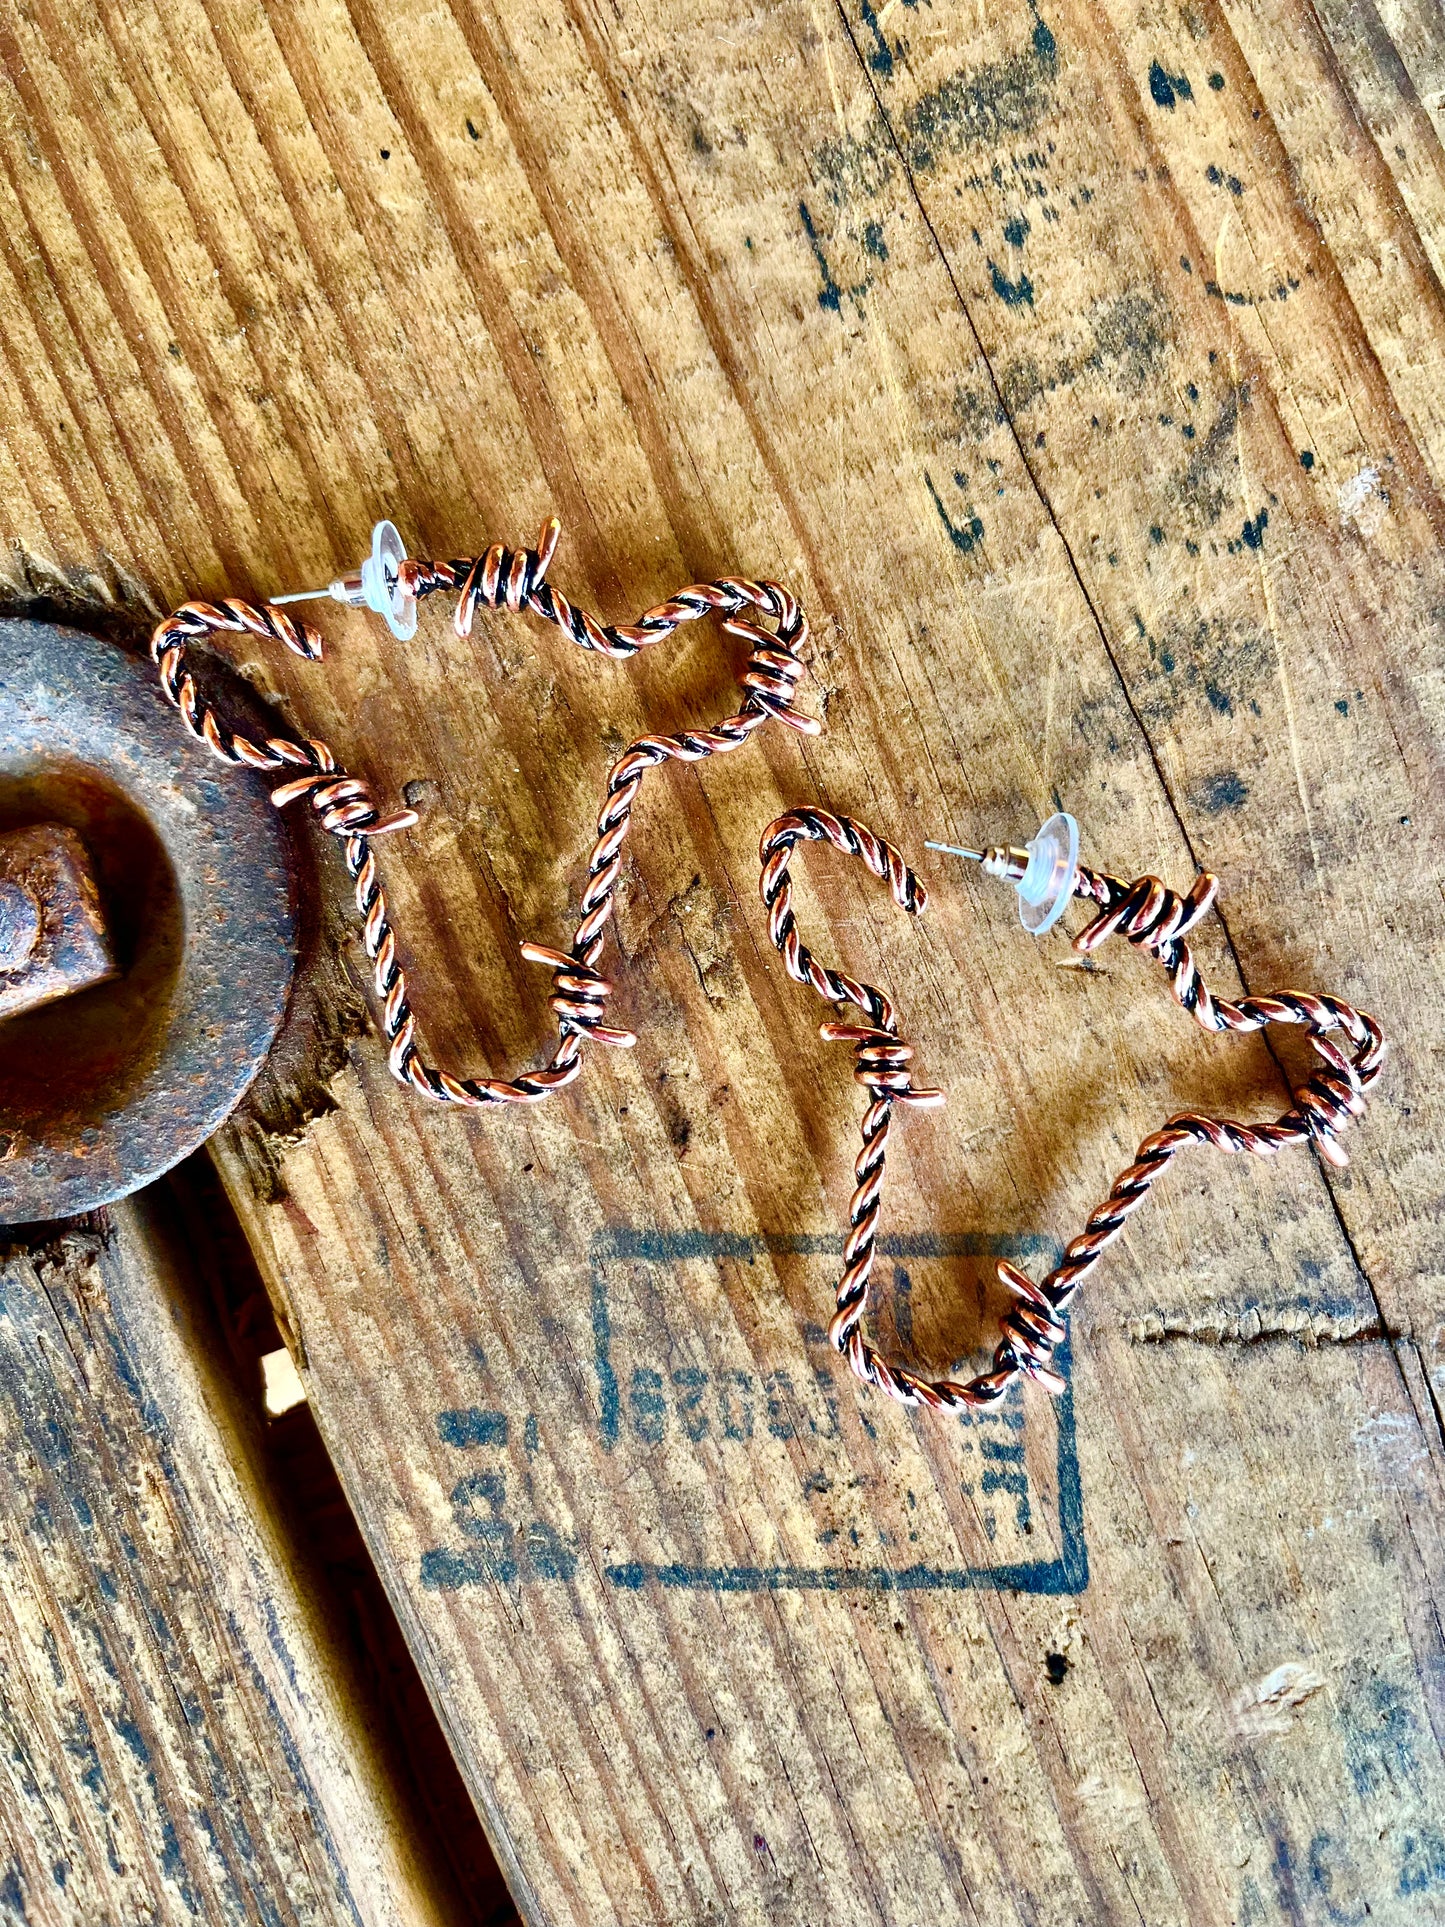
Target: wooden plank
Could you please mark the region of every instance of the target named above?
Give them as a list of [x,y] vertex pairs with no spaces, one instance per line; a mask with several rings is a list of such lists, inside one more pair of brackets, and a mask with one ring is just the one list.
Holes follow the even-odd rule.
[[[619,906],[620,1014],[642,1038],[536,1114],[463,1120],[426,1111],[390,1082],[352,980],[326,967],[222,1160],[351,1499],[517,1893],[546,1921],[1175,1921],[1416,1920],[1445,1893],[1439,1634],[1440,1143],[1440,27],[1430,10],[894,6],[196,7],[67,7],[5,10],[4,505],[26,580],[140,601],[325,578],[392,512],[427,552],[456,555],[563,514],[557,585],[615,617],[722,570],[779,575],[813,611],[825,731],[655,779]],[[1203,962],[1220,985],[1329,987],[1381,1013],[1398,1045],[1346,1179],[1310,1162],[1178,1169],[1088,1291],[1075,1321],[1070,1398],[948,1427],[858,1399],[820,1341],[854,1153],[855,1087],[766,945],[751,852],[779,807],[819,797],[904,842],[1019,836],[1061,800],[1111,869],[1226,877]],[[1085,972],[1021,936],[1003,894],[938,862],[930,917],[911,928],[863,878],[820,861],[800,887],[816,945],[886,982],[949,1109],[906,1126],[890,1180],[881,1334],[937,1364],[981,1345],[990,1254],[1046,1261],[1150,1127],[1181,1102],[1277,1108],[1281,1069],[1257,1038],[1216,1056],[1130,956]],[[458,644],[433,612],[410,649],[338,614],[326,672],[234,655],[387,792],[422,798],[423,826],[381,852],[429,1048],[470,1071],[537,1061],[545,991],[515,943],[562,932],[609,758],[630,735],[723,714],[733,658],[702,633],[622,669],[495,618]]]
[[330,1631],[275,1523],[252,1417],[214,1362],[215,1339],[154,1207],[129,1204],[95,1230],[75,1228],[30,1248],[10,1246],[0,1273],[0,1673],[0,1910],[7,1922],[41,1924],[197,1918],[218,1922],[437,1922],[451,1917],[404,1802],[396,1799]]
[[[191,1341],[225,1362],[240,1396],[240,1431],[259,1443],[265,1482],[254,1490],[252,1508],[267,1515],[288,1552],[296,1590],[320,1632],[335,1690],[352,1726],[364,1730],[395,1833],[405,1838],[433,1907],[447,1920],[464,1919],[476,1927],[515,1927],[516,1915],[508,1891],[337,1477],[274,1318],[267,1290],[211,1161],[200,1151],[146,1195],[146,1229],[153,1243],[163,1235],[165,1253],[187,1279],[189,1300],[209,1303],[219,1328],[195,1330]],[[258,1428],[255,1419],[258,1390],[267,1416]]]

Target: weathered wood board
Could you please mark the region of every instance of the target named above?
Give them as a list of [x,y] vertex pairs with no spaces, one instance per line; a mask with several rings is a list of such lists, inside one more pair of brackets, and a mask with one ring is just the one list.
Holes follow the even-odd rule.
[[[1431,7],[1062,4],[700,5],[36,5],[1,10],[0,493],[18,593],[100,597],[129,608],[328,579],[392,513],[423,553],[464,554],[562,515],[557,585],[617,618],[720,571],[780,576],[813,613],[818,744],[762,738],[736,756],[651,780],[620,906],[617,1015],[641,1040],[527,1116],[439,1116],[390,1083],[352,943],[328,966],[220,1161],[300,1357],[318,1418],[524,1911],[545,1922],[1405,1922],[1445,1912],[1440,1502],[1442,482],[1445,459],[1445,30]],[[1330,988],[1381,1014],[1397,1045],[1348,1175],[1196,1159],[1174,1172],[1079,1306],[1067,1399],[946,1426],[857,1397],[820,1340],[852,1170],[857,1088],[769,949],[756,896],[756,836],[780,807],[820,798],[901,841],[1018,839],[1060,802],[1081,817],[1089,859],[1182,882],[1205,863],[1226,881],[1203,961],[1221,986]],[[1150,1128],[1180,1104],[1277,1110],[1282,1070],[1258,1039],[1211,1047],[1129,954],[1088,970],[1020,933],[1004,892],[937,859],[931,913],[914,928],[864,878],[820,860],[800,890],[810,941],[888,985],[948,1110],[906,1123],[892,1167],[880,1333],[935,1365],[982,1345],[991,1253],[1045,1263]],[[566,931],[607,763],[630,734],[719,717],[731,701],[734,645],[694,632],[624,669],[502,617],[458,643],[434,606],[412,647],[337,613],[325,670],[232,653],[288,710],[425,819],[381,851],[429,1049],[472,1072],[539,1060],[546,984],[516,947]]]
[[74,1230],[29,1248],[6,1245],[0,1293],[0,1919],[26,1927],[197,1919],[219,1923],[434,1923],[463,1916],[439,1903],[436,1870],[416,1849],[409,1811],[396,1798],[332,1639],[272,1518],[257,1443],[238,1391],[212,1363],[216,1342],[154,1211],[131,1203],[90,1231]]

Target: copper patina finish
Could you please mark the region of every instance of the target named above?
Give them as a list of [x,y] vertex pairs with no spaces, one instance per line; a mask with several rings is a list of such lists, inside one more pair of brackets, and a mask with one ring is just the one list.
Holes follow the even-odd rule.
[[[444,562],[403,561],[402,584],[419,599],[443,589],[459,595],[454,627],[466,635],[478,606],[537,614],[587,649],[623,661],[709,612],[750,645],[740,709],[705,729],[637,739],[610,770],[571,949],[525,942],[522,956],[551,969],[558,1039],[548,1064],[510,1080],[456,1076],[424,1060],[370,840],[417,820],[410,810],[383,816],[364,780],[343,768],[325,742],[274,735],[259,741],[223,726],[186,667],[186,644],[214,632],[245,632],[272,639],[310,661],[322,656],[320,634],[271,605],[187,603],[158,625],[151,644],[163,689],[192,735],[223,761],[261,772],[296,771],[270,793],[278,808],[305,798],[323,828],[342,842],[382,1009],[392,1075],[428,1099],[468,1107],[537,1102],[576,1079],[586,1042],[630,1047],[634,1035],[603,1023],[612,982],[598,970],[632,812],[645,773],[670,760],[696,761],[741,747],[770,718],[810,735],[821,725],[793,707],[809,625],[796,599],[779,584],[726,578],[685,588],[629,625],[605,625],[567,600],[545,578],[559,532],[552,518],[531,550],[493,545],[480,557]],[[788,865],[798,841],[824,841],[862,860],[910,915],[924,910],[927,891],[896,849],[860,823],[813,808],[779,817],[763,836],[761,890],[773,939],[791,976],[834,1005],[852,1003],[867,1021],[822,1025],[823,1038],[854,1045],[857,1079],[869,1094],[831,1338],[859,1377],[905,1404],[951,1411],[991,1403],[1022,1373],[1055,1393],[1064,1386],[1052,1356],[1066,1335],[1060,1313],[1176,1152],[1198,1142],[1261,1156],[1311,1141],[1329,1163],[1346,1161],[1337,1134],[1362,1111],[1385,1054],[1378,1022],[1337,998],[1292,992],[1231,1002],[1214,998],[1200,976],[1185,936],[1212,905],[1218,882],[1203,874],[1183,898],[1152,876],[1128,882],[1078,866],[1072,892],[1100,906],[1075,946],[1086,955],[1114,932],[1156,957],[1169,973],[1176,999],[1207,1031],[1251,1031],[1276,1023],[1303,1025],[1324,1065],[1294,1091],[1292,1107],[1273,1123],[1248,1125],[1195,1112],[1179,1113],[1148,1138],[1047,1278],[1037,1284],[1011,1263],[999,1262],[998,1276],[1019,1302],[1005,1315],[991,1370],[964,1382],[927,1380],[880,1357],[862,1334],[893,1108],[937,1106],[944,1093],[914,1086],[894,1007],[882,990],[819,964],[797,935]],[[770,633],[742,613],[750,608],[777,625]],[[1349,1055],[1328,1033],[1343,1032]]]
[[[1066,1335],[1060,1313],[1178,1151],[1198,1143],[1267,1158],[1290,1146],[1312,1143],[1331,1166],[1348,1161],[1337,1135],[1366,1109],[1366,1094],[1380,1074],[1387,1045],[1377,1020],[1335,997],[1291,991],[1230,1001],[1214,997],[1201,977],[1186,937],[1213,904],[1219,880],[1203,872],[1183,897],[1152,876],[1128,882],[1078,865],[1072,894],[1098,904],[1099,912],[1073,943],[1086,956],[1116,932],[1157,959],[1169,974],[1175,998],[1207,1032],[1250,1032],[1274,1024],[1303,1025],[1323,1066],[1292,1091],[1293,1103],[1276,1121],[1250,1125],[1197,1112],[1179,1112],[1147,1138],[1046,1278],[1037,1283],[1005,1259],[997,1263],[998,1278],[1019,1302],[1004,1316],[991,1370],[966,1381],[930,1381],[882,1359],[862,1331],[874,1254],[887,1144],[894,1105],[936,1107],[944,1093],[914,1088],[906,1067],[913,1052],[899,1034],[894,1006],[882,991],[819,964],[797,934],[789,867],[796,843],[819,840],[863,860],[904,910],[916,916],[927,906],[927,891],[896,849],[858,822],[818,809],[799,809],[776,820],[762,837],[760,891],[769,911],[770,933],[790,976],[833,1004],[851,1003],[866,1015],[866,1026],[826,1023],[820,1029],[825,1040],[851,1042],[857,1058],[856,1078],[869,1092],[831,1338],[858,1377],[904,1404],[946,1411],[991,1404],[1023,1373],[1056,1394],[1065,1386],[1052,1357]],[[1348,1054],[1328,1033],[1342,1032]]]
[[[498,543],[477,558],[447,562],[407,562],[408,582],[419,599],[440,590],[457,591],[456,632],[467,634],[477,605],[538,614],[583,648],[623,661],[704,615],[720,614],[726,631],[747,641],[751,652],[739,678],[745,694],[737,711],[704,729],[636,739],[609,771],[576,928],[569,951],[527,941],[521,955],[551,969],[558,1038],[548,1064],[510,1079],[458,1077],[425,1061],[415,1039],[416,1026],[370,839],[416,822],[411,810],[382,816],[365,781],[342,768],[325,742],[270,736],[259,742],[224,727],[201,697],[184,658],[189,640],[222,630],[271,638],[309,661],[322,657],[322,638],[313,628],[276,610],[235,601],[184,604],[158,626],[151,642],[163,689],[191,733],[223,761],[263,772],[298,771],[271,792],[278,808],[305,797],[322,828],[341,840],[374,973],[393,1076],[430,1100],[469,1107],[537,1102],[572,1082],[580,1072],[584,1042],[631,1047],[634,1035],[603,1023],[612,982],[598,970],[633,807],[646,773],[670,760],[693,762],[740,748],[770,719],[812,736],[821,725],[792,706],[809,625],[797,600],[778,583],[727,579],[687,587],[628,626],[601,625],[544,581],[561,526],[552,518],[542,526],[535,549],[512,550]],[[771,634],[743,615],[750,608],[777,624]]]

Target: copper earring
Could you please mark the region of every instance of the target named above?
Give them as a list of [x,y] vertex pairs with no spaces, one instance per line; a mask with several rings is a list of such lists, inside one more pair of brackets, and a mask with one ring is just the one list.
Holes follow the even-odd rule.
[[[633,806],[644,774],[669,760],[692,762],[739,748],[770,719],[812,736],[822,725],[793,706],[809,624],[795,597],[779,584],[726,578],[687,587],[626,626],[605,625],[569,601],[545,579],[561,527],[554,517],[543,524],[534,548],[513,550],[497,543],[477,557],[443,562],[413,561],[390,523],[377,524],[368,561],[324,590],[278,599],[263,609],[237,600],[185,603],[157,626],[150,645],[163,691],[190,732],[224,762],[266,772],[292,768],[300,773],[271,792],[277,808],[306,797],[321,827],[341,841],[382,1009],[391,1073],[426,1098],[466,1107],[537,1102],[577,1078],[585,1041],[631,1047],[634,1035],[602,1022],[612,982],[598,971]],[[200,696],[184,657],[190,640],[219,632],[248,633],[279,643],[310,662],[322,658],[322,638],[312,627],[281,612],[278,603],[325,595],[375,611],[402,641],[415,633],[417,601],[442,589],[458,594],[455,631],[467,635],[477,606],[535,613],[585,649],[624,661],[698,617],[718,613],[727,632],[748,642],[751,654],[739,678],[745,692],[738,710],[706,729],[636,739],[609,772],[571,951],[523,942],[522,956],[551,968],[558,1039],[548,1065],[509,1081],[455,1076],[423,1060],[371,841],[418,821],[412,810],[382,816],[365,781],[342,767],[324,741],[273,736],[260,743],[225,728]],[[745,617],[749,609],[777,625],[772,633]]]
[[[822,966],[799,939],[792,907],[790,860],[799,841],[823,841],[862,860],[910,915],[923,912],[928,893],[896,849],[862,825],[819,809],[799,809],[778,818],[762,836],[760,892],[769,912],[769,931],[790,976],[833,1005],[852,1003],[868,1021],[863,1025],[824,1023],[822,1038],[854,1044],[857,1079],[869,1093],[830,1339],[859,1378],[904,1404],[951,1411],[992,1404],[1022,1373],[1056,1394],[1065,1386],[1052,1355],[1066,1335],[1060,1314],[1177,1152],[1194,1143],[1268,1158],[1288,1146],[1311,1143],[1332,1166],[1348,1162],[1337,1133],[1366,1111],[1367,1093],[1381,1071],[1387,1044],[1376,1020],[1334,996],[1289,992],[1232,1001],[1216,998],[1204,983],[1186,938],[1214,902],[1219,880],[1203,872],[1183,898],[1152,875],[1127,882],[1077,863],[1078,826],[1063,813],[1049,820],[1027,849],[965,850],[934,844],[979,862],[987,873],[1015,885],[1025,927],[1043,934],[1075,896],[1099,905],[1098,913],[1073,943],[1086,956],[1116,932],[1157,959],[1168,972],[1175,1000],[1208,1032],[1250,1032],[1278,1023],[1304,1026],[1323,1065],[1292,1092],[1292,1106],[1272,1123],[1249,1125],[1196,1112],[1177,1113],[1146,1140],[1049,1275],[1037,1283],[1008,1261],[998,1261],[997,1276],[1018,1301],[1004,1316],[991,1370],[966,1381],[930,1381],[882,1359],[863,1334],[892,1111],[896,1104],[933,1107],[944,1101],[942,1092],[914,1088],[907,1067],[913,1053],[899,1032],[894,1005],[879,989]],[[1351,1048],[1348,1055],[1327,1035],[1340,1030]]]

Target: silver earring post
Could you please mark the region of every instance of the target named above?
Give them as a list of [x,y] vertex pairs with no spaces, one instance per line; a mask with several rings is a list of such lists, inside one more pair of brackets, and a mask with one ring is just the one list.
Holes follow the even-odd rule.
[[293,592],[268,598],[271,607],[328,597],[348,606],[363,606],[382,616],[397,639],[409,640],[415,635],[417,624],[416,597],[402,581],[402,566],[408,559],[400,533],[389,520],[374,525],[371,554],[356,570],[331,582],[326,588],[312,591]]
[[1058,922],[1075,890],[1078,870],[1079,827],[1073,816],[1061,811],[1048,819],[1025,848],[991,847],[983,851],[926,840],[925,847],[978,862],[987,874],[1012,885],[1018,895],[1021,924],[1034,935],[1042,936]]

